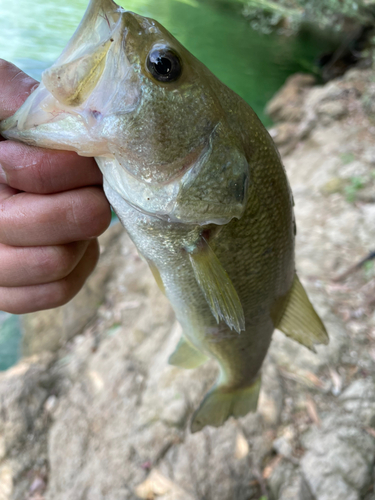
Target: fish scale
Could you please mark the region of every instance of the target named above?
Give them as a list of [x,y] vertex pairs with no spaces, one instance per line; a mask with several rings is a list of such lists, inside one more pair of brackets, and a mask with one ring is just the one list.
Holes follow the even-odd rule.
[[191,429],[194,433],[207,425],[220,426],[231,416],[239,417],[256,410],[260,384],[260,370],[275,328],[313,350],[316,344],[328,342],[327,334],[296,275],[294,265],[295,226],[292,195],[280,157],[271,138],[249,105],[222,83],[157,22],[122,9],[111,0],[91,0],[83,20],[65,50],[52,67],[43,74],[41,84],[13,116],[0,123],[0,131],[5,137],[43,147],[72,150],[84,156],[94,156],[102,173],[105,194],[140,253],[148,263],[160,287],[169,299],[183,330],[183,336],[168,361],[172,364],[184,368],[195,368],[211,357],[217,360],[220,368],[219,378],[192,416]]

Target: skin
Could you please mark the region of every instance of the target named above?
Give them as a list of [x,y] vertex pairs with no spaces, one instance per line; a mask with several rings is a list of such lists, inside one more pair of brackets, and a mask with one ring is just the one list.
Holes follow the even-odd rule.
[[[0,138],[0,310],[16,314],[22,314],[63,305],[77,294],[95,267],[99,257],[99,248],[97,238],[108,227],[111,217],[110,208],[102,189],[102,176],[93,159],[78,157],[75,153],[42,149]],[[0,120],[12,115],[36,87],[38,83],[8,62],[0,59]]]

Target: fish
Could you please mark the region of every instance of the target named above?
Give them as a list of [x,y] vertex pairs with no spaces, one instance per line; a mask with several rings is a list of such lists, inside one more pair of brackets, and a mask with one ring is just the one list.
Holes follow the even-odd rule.
[[238,418],[256,410],[261,383],[261,367],[276,328],[313,351],[318,344],[328,344],[328,336],[296,273],[294,251],[296,228],[293,197],[280,156],[271,137],[250,106],[219,80],[157,21],[126,10],[110,0],[91,0],[79,26],[56,62],[43,73],[41,83],[15,114],[0,123],[0,132],[4,137],[41,147],[76,151],[80,156],[94,156],[103,176],[104,192],[125,229],[150,268],[160,288],[169,300],[183,329],[182,337],[168,361],[172,365],[193,370],[212,357],[219,365],[219,378],[192,415],[190,429],[194,433],[208,426],[220,427],[232,416]]

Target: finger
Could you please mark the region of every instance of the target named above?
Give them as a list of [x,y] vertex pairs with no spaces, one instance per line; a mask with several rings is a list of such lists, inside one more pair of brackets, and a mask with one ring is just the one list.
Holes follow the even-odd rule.
[[75,242],[66,245],[37,247],[11,247],[0,244],[0,287],[14,287],[36,285],[57,281],[64,278],[70,274],[82,258],[90,242],[86,240],[87,241]]
[[110,223],[111,217],[110,207],[102,189],[98,187],[87,187],[75,190],[49,195],[38,195],[21,192],[10,197],[0,202],[0,243],[11,246],[47,246],[64,244],[96,237],[106,230]]
[[[0,203],[5,200],[10,198],[16,194],[20,192],[19,191],[10,187],[5,184],[1,184],[0,182]],[[1,219],[1,211],[0,213],[0,221]]]
[[99,257],[99,246],[97,240],[92,240],[89,245],[82,259],[72,272],[66,277],[60,280],[50,283],[32,286],[8,288],[6,287],[0,287],[0,310],[14,314],[23,314],[45,309],[49,309],[63,305],[73,298],[82,287],[85,281],[94,269]]
[[[12,141],[2,141],[0,147],[0,182],[6,182],[17,189],[39,193],[56,192],[86,185],[102,183],[102,177],[93,160],[89,158],[78,157],[75,153],[71,152],[44,150],[16,143]],[[0,120],[13,114],[36,87],[38,83],[9,62],[0,59]],[[1,173],[1,166],[3,166],[3,173]]]
[[0,58],[0,120],[4,119],[12,115],[23,103],[30,94],[38,85],[40,84],[27,75],[14,65]]
[[16,189],[33,193],[53,193],[90,185],[102,184],[102,175],[93,158],[81,157],[72,152],[42,149],[11,141],[2,141],[0,145],[0,182],[4,182]]

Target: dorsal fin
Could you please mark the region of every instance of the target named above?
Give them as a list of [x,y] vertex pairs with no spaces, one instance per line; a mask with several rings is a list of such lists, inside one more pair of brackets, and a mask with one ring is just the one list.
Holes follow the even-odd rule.
[[295,273],[294,281],[286,299],[287,303],[283,315],[275,327],[282,331],[284,334],[315,352],[314,344],[328,344],[329,340],[325,327],[313,307],[305,291],[296,274]]
[[237,293],[227,273],[206,240],[202,237],[197,247],[193,252],[189,254],[195,277],[217,322],[221,319],[224,320],[231,329],[235,329],[239,333],[245,329],[245,321],[243,309]]

